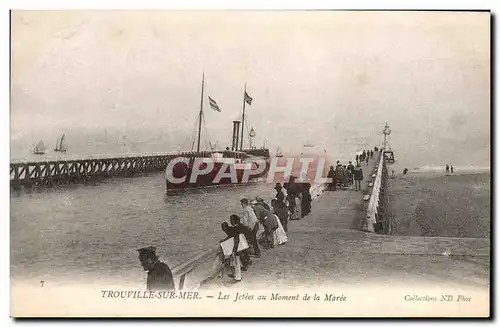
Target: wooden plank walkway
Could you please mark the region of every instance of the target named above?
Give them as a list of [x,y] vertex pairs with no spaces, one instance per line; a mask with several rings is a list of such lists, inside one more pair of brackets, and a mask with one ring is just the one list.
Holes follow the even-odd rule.
[[[364,192],[356,192],[353,188],[346,190],[326,191],[312,203],[312,213],[300,220],[289,222],[288,242],[271,250],[265,250],[260,258],[253,259],[253,263],[243,275],[243,281],[236,284],[230,284],[230,277],[216,278],[204,286],[205,289],[280,289],[341,285],[365,284],[366,282],[395,284],[436,282],[441,286],[461,287],[465,286],[482,287],[489,285],[489,263],[490,241],[486,239],[462,239],[439,237],[412,237],[379,235],[359,230],[360,222],[364,217],[363,207],[367,205],[363,200]],[[369,180],[365,180],[362,187],[367,190]],[[368,171],[364,171],[365,176],[369,176]],[[372,162],[368,168],[372,169]]]

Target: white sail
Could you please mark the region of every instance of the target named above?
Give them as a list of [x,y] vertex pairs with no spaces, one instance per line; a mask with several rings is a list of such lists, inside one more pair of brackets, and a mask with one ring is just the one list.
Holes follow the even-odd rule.
[[276,153],[276,157],[282,157],[283,156],[282,153],[281,149],[282,148],[278,147]]
[[36,154],[41,154],[45,153],[46,148],[42,140],[40,140],[34,148],[33,151]]
[[57,140],[55,149],[53,150],[58,151],[64,152],[68,149],[67,148],[65,140],[65,134],[63,133]]
[[62,151],[66,151],[67,149],[67,147],[65,139],[65,134],[62,134],[61,139],[59,145],[59,150]]
[[56,140],[56,145],[54,150],[57,151],[59,150],[59,146],[61,138],[62,137],[58,137],[57,142]]
[[313,143],[312,145],[308,140],[304,145],[304,147],[314,147]]

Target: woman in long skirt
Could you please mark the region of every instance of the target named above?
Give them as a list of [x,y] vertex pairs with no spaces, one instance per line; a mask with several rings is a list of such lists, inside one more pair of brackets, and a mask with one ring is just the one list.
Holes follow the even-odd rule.
[[277,218],[278,224],[278,228],[274,231],[273,236],[273,240],[274,246],[277,246],[286,243],[288,240],[286,233],[284,230],[280,220],[278,219]]

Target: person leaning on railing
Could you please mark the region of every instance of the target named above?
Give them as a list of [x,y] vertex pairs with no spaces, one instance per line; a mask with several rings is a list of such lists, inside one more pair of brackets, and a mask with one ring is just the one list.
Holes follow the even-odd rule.
[[250,253],[257,258],[260,257],[261,253],[257,240],[257,233],[259,229],[259,222],[257,217],[253,209],[249,204],[248,198],[244,198],[239,201],[243,209],[243,218],[241,219],[241,223],[249,227],[252,232],[251,238],[248,239],[253,249],[253,253]]
[[[238,215],[230,215],[230,222],[232,226],[234,235],[238,235],[239,239],[239,234],[243,234],[246,240],[252,239],[252,231],[249,227],[242,224],[241,219]],[[238,252],[239,257],[240,255],[242,266],[242,271],[246,271],[248,266],[252,264],[249,253],[249,249],[245,249]]]
[[259,221],[264,228],[264,243],[266,248],[274,248],[274,242],[273,235],[274,231],[278,228],[278,218],[265,207],[263,206],[261,202],[256,202],[253,208],[256,215]]
[[224,258],[226,266],[229,261],[229,265],[233,268],[233,273],[227,276],[234,278],[233,282],[240,282],[242,278],[241,269],[241,264],[240,257],[237,253],[237,249],[239,244],[239,233],[236,238],[234,235],[234,230],[227,222],[223,222],[221,225],[222,230],[226,233],[227,237],[220,240],[221,243],[231,238],[234,237],[234,245],[229,260]]

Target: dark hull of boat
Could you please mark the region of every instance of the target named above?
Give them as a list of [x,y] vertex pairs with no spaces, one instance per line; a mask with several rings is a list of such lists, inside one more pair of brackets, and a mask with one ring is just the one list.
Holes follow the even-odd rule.
[[223,177],[218,180],[217,176],[222,168],[225,168],[225,176],[227,176],[230,170],[227,165],[225,166],[220,163],[214,163],[214,168],[210,173],[198,176],[191,182],[191,176],[193,168],[182,163],[178,164],[174,167],[173,176],[179,178],[186,177],[184,182],[178,183],[172,183],[167,179],[166,184],[167,194],[179,194],[191,190],[204,188],[231,187],[235,187],[255,184],[262,181],[264,176],[266,175],[269,169],[269,162],[267,159],[265,165],[263,172],[254,175],[250,174],[247,179],[248,180],[243,181],[245,169],[233,168],[236,172],[236,179],[233,181],[231,177]]
[[237,187],[240,188],[242,187],[255,185],[264,182],[265,178],[261,177],[261,178],[250,179],[247,183],[227,184],[215,184],[211,185],[199,186],[194,185],[183,188],[175,188],[167,189],[165,195],[168,196],[185,194],[189,194],[204,193],[211,192],[219,190],[225,190]]

